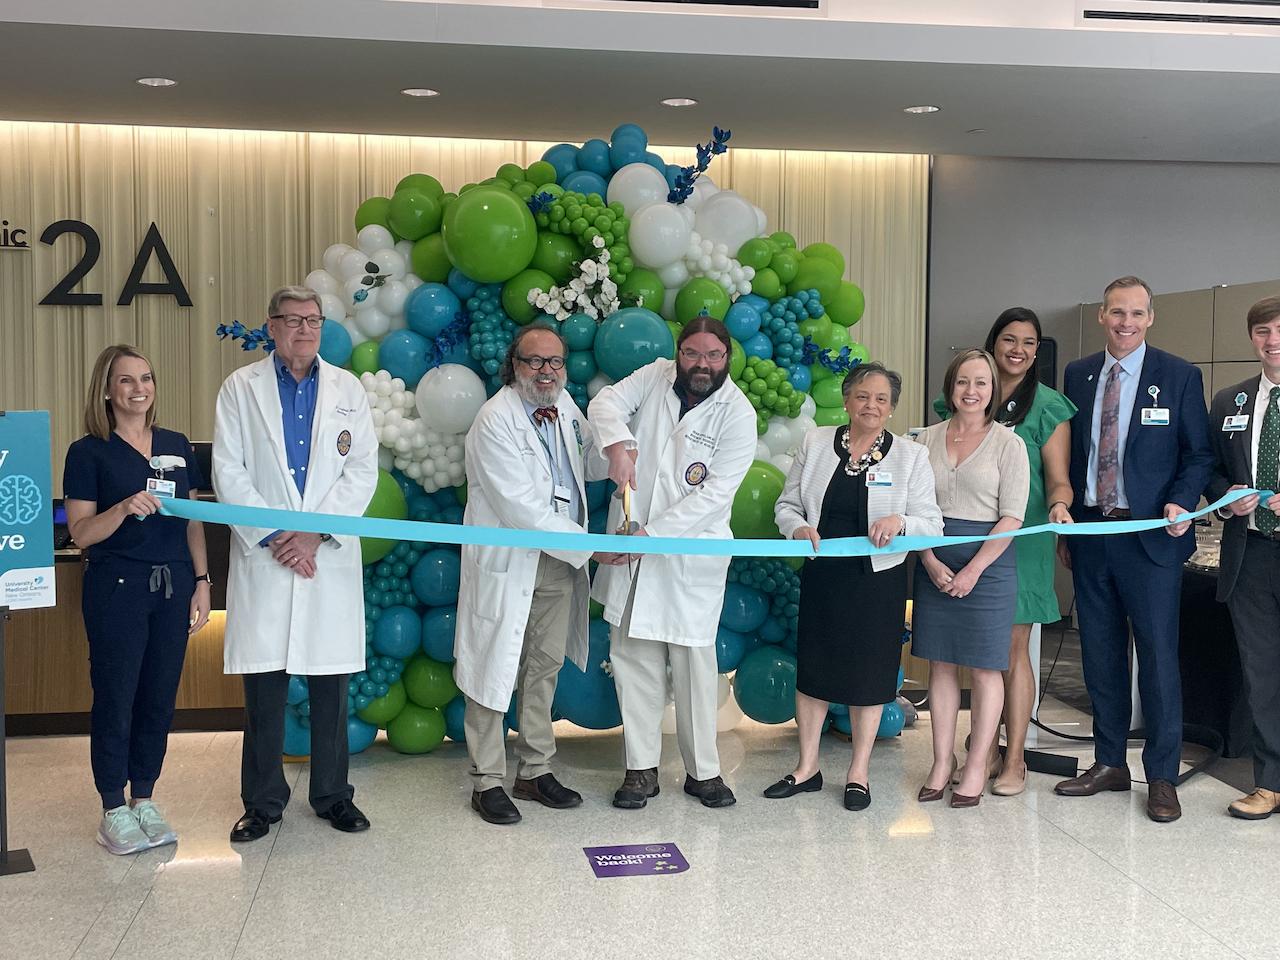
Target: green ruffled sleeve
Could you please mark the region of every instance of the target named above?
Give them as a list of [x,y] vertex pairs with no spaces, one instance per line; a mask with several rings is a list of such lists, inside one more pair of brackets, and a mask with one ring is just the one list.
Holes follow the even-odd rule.
[[1034,426],[1034,435],[1038,446],[1043,447],[1059,424],[1071,420],[1077,411],[1076,405],[1061,393],[1040,383],[1037,391],[1036,404],[1036,422]]

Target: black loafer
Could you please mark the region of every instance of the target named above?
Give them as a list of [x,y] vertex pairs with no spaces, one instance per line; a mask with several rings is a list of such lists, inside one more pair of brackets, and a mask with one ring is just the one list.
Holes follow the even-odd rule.
[[871,802],[871,794],[868,786],[862,784],[850,782],[845,784],[844,797],[844,805],[847,810],[859,811],[867,809]]
[[698,798],[704,806],[714,808],[726,807],[736,804],[736,799],[733,793],[720,776],[703,780],[697,780],[687,774],[683,789],[686,794]]
[[320,818],[327,820],[333,828],[343,832],[352,833],[361,832],[370,828],[370,822],[354,803],[349,800],[341,800],[334,804],[327,810],[317,814]]
[[273,816],[257,810],[247,810],[232,828],[230,835],[231,842],[236,843],[252,842],[267,835],[269,831],[269,825],[280,822],[281,816],[277,814]]
[[471,807],[487,822],[500,825],[516,824],[523,818],[502,787],[498,786],[482,791],[472,791]]
[[582,798],[579,793],[563,786],[551,773],[532,779],[516,779],[512,795],[517,799],[537,801],[548,807],[555,809],[565,809],[581,806]]
[[820,770],[816,774],[802,782],[798,783],[793,775],[789,774],[763,791],[763,796],[770,799],[783,799],[791,797],[799,793],[821,791],[823,787],[823,778]]

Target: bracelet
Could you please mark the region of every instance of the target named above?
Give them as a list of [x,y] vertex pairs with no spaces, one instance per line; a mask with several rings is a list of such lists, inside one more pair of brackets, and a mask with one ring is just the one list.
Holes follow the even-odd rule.
[[203,582],[208,583],[211,587],[213,583],[209,574],[205,573],[197,576],[194,579],[195,582]]

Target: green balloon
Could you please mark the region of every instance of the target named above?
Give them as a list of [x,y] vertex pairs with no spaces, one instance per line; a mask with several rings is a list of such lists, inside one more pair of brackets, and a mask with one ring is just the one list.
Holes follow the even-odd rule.
[[818,345],[830,351],[834,354],[839,354],[842,348],[852,342],[847,328],[838,324],[831,324],[824,338],[820,340],[814,338]]
[[388,723],[396,717],[406,705],[407,697],[402,680],[398,680],[394,683],[389,685],[388,693],[383,696],[370,701],[368,705],[357,712],[358,717],[364,721],[385,729]]
[[524,169],[517,164],[513,163],[504,163],[499,168],[495,175],[497,179],[504,180],[512,184],[517,183],[525,179],[525,174]]
[[593,599],[589,601],[589,619],[602,619],[604,614],[604,605]]
[[835,295],[825,306],[832,321],[847,327],[856,323],[862,318],[865,308],[865,300],[863,292],[857,285],[849,281],[841,281]]
[[756,272],[751,282],[752,292],[770,301],[776,300],[782,295],[783,287],[777,274],[770,266]]
[[530,265],[537,247],[537,228],[531,213],[523,201],[508,189],[490,186],[474,188],[449,205],[444,217],[441,234],[448,259],[465,275],[478,283],[496,283],[508,280]]
[[619,299],[624,302],[631,301],[633,305],[645,306],[651,309],[659,309],[663,303],[665,288],[656,273],[648,269],[638,268],[630,273],[625,282],[619,286]]
[[379,354],[379,347],[376,341],[369,340],[357,345],[353,350],[351,358],[351,367],[354,373],[358,376],[366,372],[376,373],[379,368],[378,358]]
[[841,389],[842,379],[832,376],[812,385],[810,393],[818,407],[843,407],[843,399]]
[[788,294],[794,295],[802,290],[816,289],[824,304],[836,295],[841,281],[841,274],[830,261],[819,258],[806,258],[801,261],[795,277],[787,285]]
[[836,266],[838,272],[842,277],[846,268],[845,256],[834,246],[824,242],[817,242],[808,245],[803,250],[805,258],[815,258],[827,260]]
[[439,230],[443,213],[438,200],[413,187],[397,191],[390,201],[389,216],[389,225],[394,232],[405,239],[416,241]]
[[468,192],[478,186],[478,184],[473,182],[469,182],[460,187],[457,192],[459,196]]
[[524,173],[524,178],[538,187],[555,183],[557,177],[555,167],[547,161],[538,160],[528,166]]
[[792,282],[798,272],[801,258],[794,249],[783,249],[774,255],[769,266],[776,274],[781,284],[786,285]]
[[735,494],[731,510],[731,529],[735,538],[744,539],[764,539],[781,537],[774,519],[774,505],[783,489],[785,478],[780,469],[768,462],[758,460],[753,462]]
[[424,281],[442,283],[446,281],[452,265],[446,251],[441,233],[434,233],[424,237],[415,243],[410,255],[411,267],[414,273]]
[[851,357],[861,362],[867,362],[869,359],[869,352],[862,343],[855,342],[851,342],[850,347]]
[[817,406],[814,415],[814,420],[818,426],[842,426],[849,422],[848,412],[842,407],[829,407]]
[[444,741],[446,726],[441,710],[434,708],[425,708],[409,702],[404,708],[386,727],[388,742],[393,749],[403,754],[426,754],[437,748]]
[[522,181],[512,185],[512,192],[526,201],[533,196],[536,189],[535,185],[526,181]]
[[434,176],[418,173],[405,176],[396,186],[395,192],[410,188],[418,190],[430,197],[439,200],[445,192],[440,182]]
[[808,366],[811,373],[811,383],[815,384],[827,379],[833,378],[834,374],[828,368],[819,363],[815,363]]
[[705,310],[711,317],[723,321],[730,304],[729,297],[718,283],[705,277],[698,277],[688,281],[677,294],[675,302],[676,319],[682,326]]
[[744,266],[749,266],[758,271],[769,266],[773,255],[773,248],[767,239],[761,238],[755,238],[745,242],[739,249],[736,259]]
[[831,318],[825,314],[817,318],[806,318],[797,325],[802,336],[809,337],[821,346],[824,338],[829,334],[832,324]]
[[440,198],[440,202],[442,211],[448,207],[453,201],[457,199],[458,194],[450,192],[445,192]]
[[[403,520],[407,518],[408,512],[405,496],[399,484],[389,472],[379,469],[375,490],[371,500],[363,515],[369,517]],[[389,539],[360,537],[362,563],[368,565],[384,558],[396,547],[398,541]]]
[[565,284],[573,274],[575,260],[579,260],[582,255],[578,244],[569,236],[548,231],[538,232],[536,248],[530,266],[544,272],[552,277],[556,284]]
[[794,236],[788,232],[782,231],[778,231],[771,234],[769,239],[781,248],[786,249],[795,249],[797,245]]
[[390,198],[379,196],[375,196],[367,199],[358,206],[354,219],[355,228],[357,232],[367,226],[373,224],[379,225],[390,229],[388,221]]
[[459,691],[453,678],[451,666],[439,662],[424,656],[419,656],[409,660],[402,673],[402,680],[408,699],[419,706],[429,708],[443,706],[458,695]]
[[741,344],[737,339],[731,338],[730,374],[730,378],[736,381],[741,375],[745,367],[746,361],[746,356]]
[[522,271],[503,285],[501,296],[502,306],[509,317],[518,324],[527,324],[543,312],[528,301],[528,293],[536,287],[546,293],[554,284],[553,278],[547,273],[541,270],[531,268]]

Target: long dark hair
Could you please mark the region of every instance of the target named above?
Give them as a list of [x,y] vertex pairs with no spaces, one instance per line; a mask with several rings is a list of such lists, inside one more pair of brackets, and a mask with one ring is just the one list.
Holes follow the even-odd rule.
[[[1014,428],[1022,423],[1032,406],[1038,386],[1038,378],[1033,364],[1030,364],[1020,383],[1008,400],[998,404],[995,416],[996,421]],[[1026,307],[1014,307],[1005,310],[997,317],[986,339],[985,350],[994,356],[997,339],[1006,327],[1015,322],[1025,322],[1033,325],[1038,345],[1042,338],[1041,324],[1035,312]]]

